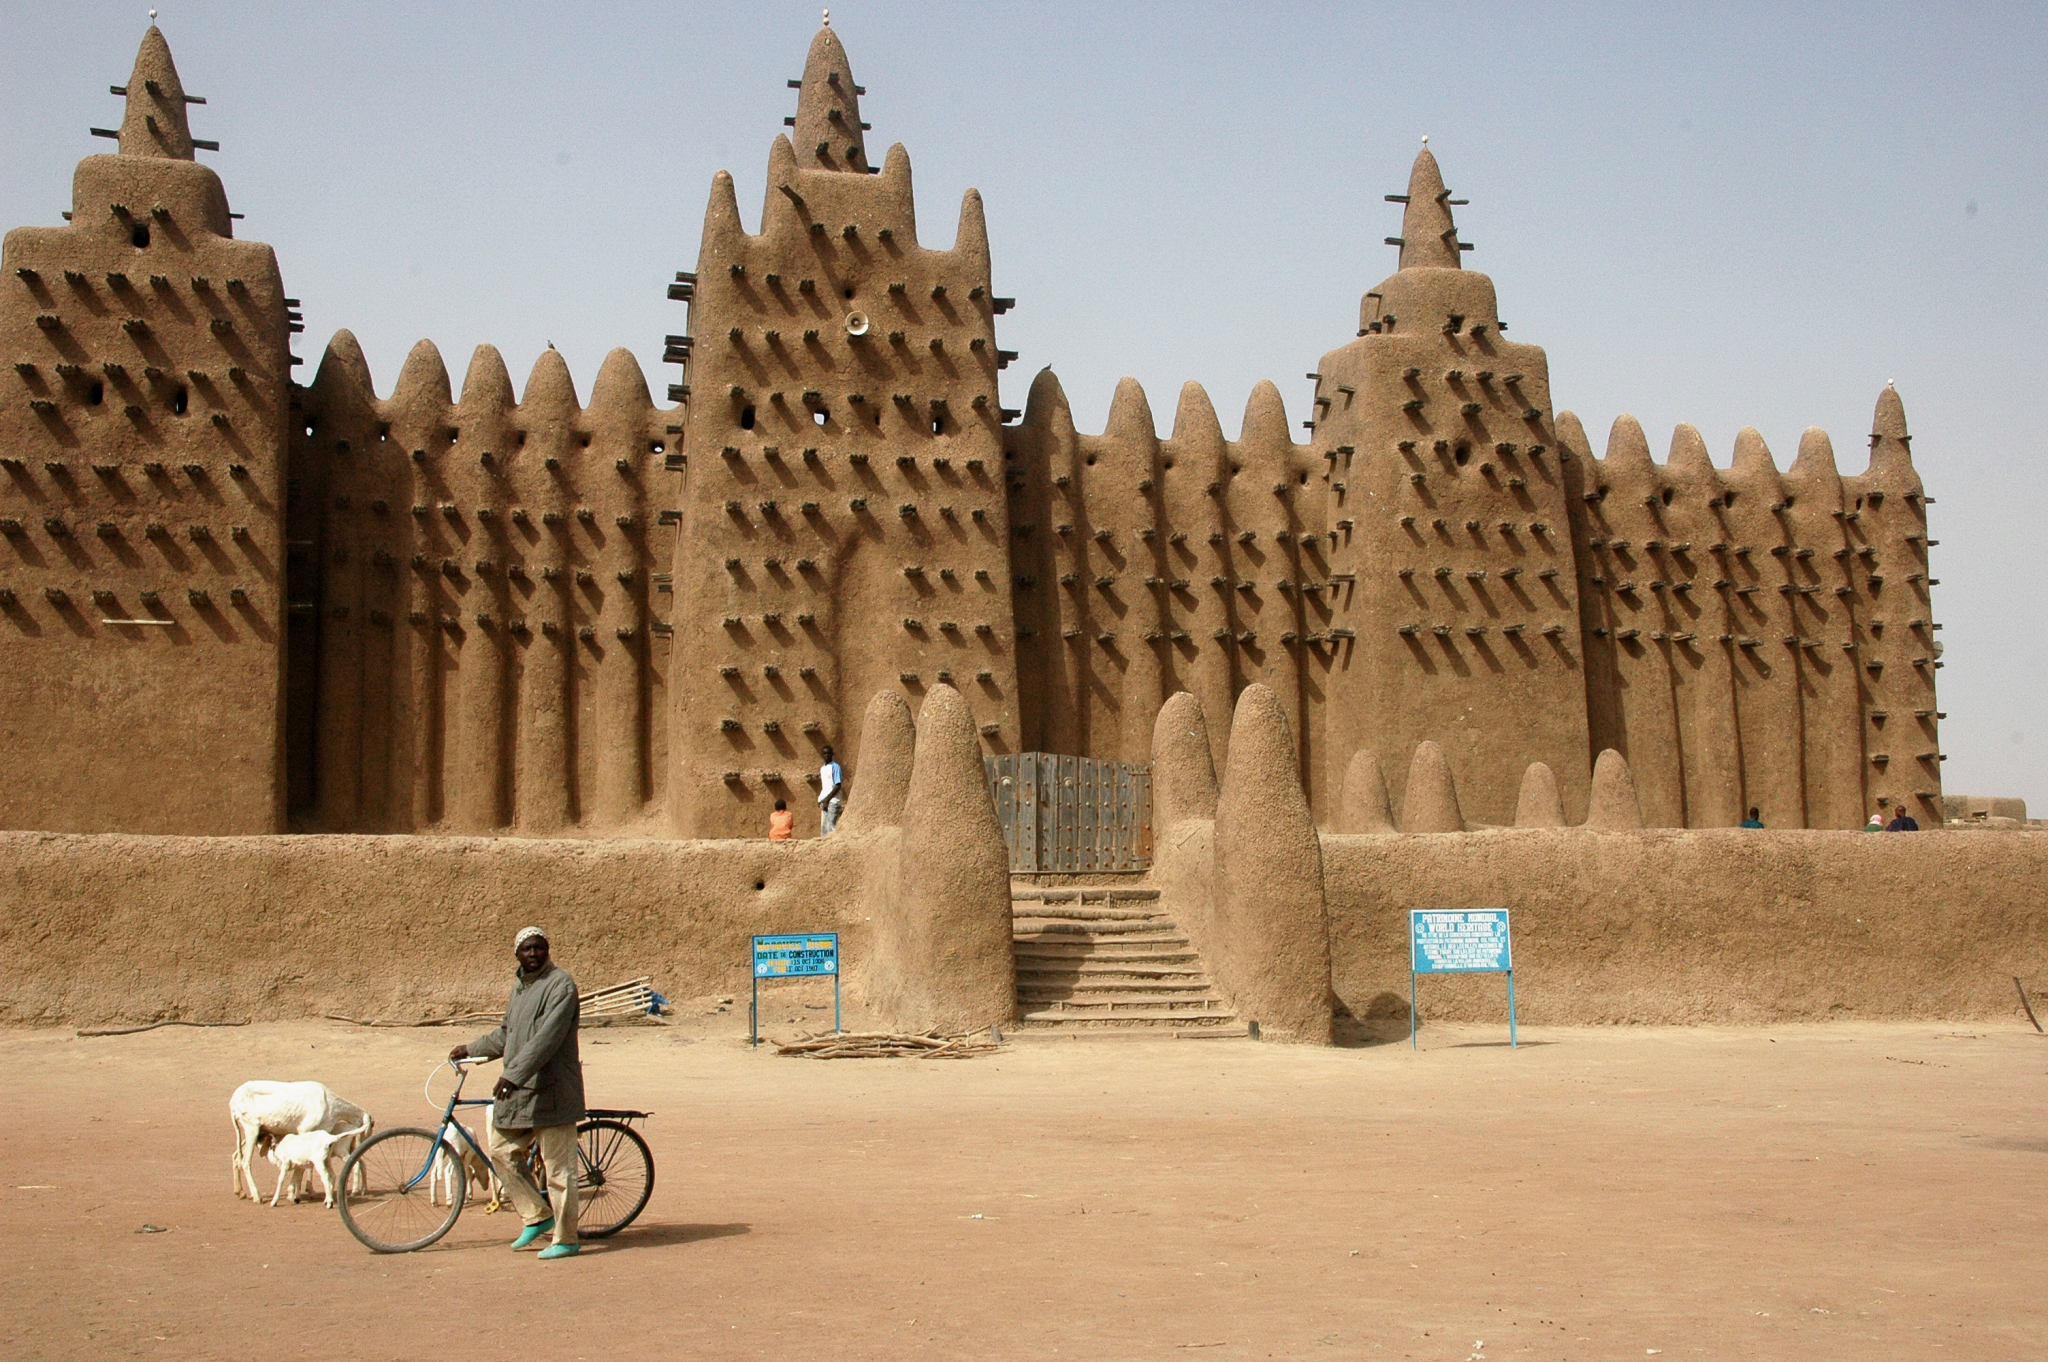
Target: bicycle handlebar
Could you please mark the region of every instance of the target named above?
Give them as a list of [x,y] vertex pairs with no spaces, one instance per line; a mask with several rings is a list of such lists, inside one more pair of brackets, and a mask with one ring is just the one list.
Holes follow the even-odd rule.
[[466,1076],[466,1070],[470,1067],[491,1062],[497,1057],[467,1056],[459,1060],[443,1060],[430,1071],[423,1087],[423,1093],[430,1107],[437,1107],[442,1104],[436,1102],[432,1096],[431,1087],[434,1077],[443,1066],[450,1067],[456,1074],[455,1089],[450,1098],[451,1102],[459,1098]]

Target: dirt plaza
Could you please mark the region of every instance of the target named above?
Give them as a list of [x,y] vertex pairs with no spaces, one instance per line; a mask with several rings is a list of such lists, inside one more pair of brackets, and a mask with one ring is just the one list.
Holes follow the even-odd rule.
[[[707,1001],[674,1025],[588,1030],[583,1054],[593,1102],[647,1108],[658,1186],[638,1223],[574,1261],[544,1265],[505,1248],[516,1226],[475,1202],[442,1245],[404,1258],[367,1254],[318,1203],[261,1209],[229,1195],[226,1094],[247,1077],[317,1078],[370,1108],[382,1127],[433,1122],[420,1085],[454,1033],[301,1022],[88,1039],[49,1029],[0,1033],[10,1100],[0,1106],[0,1227],[9,1243],[0,1344],[14,1358],[247,1356],[253,1339],[286,1339],[299,1356],[1090,1358],[2012,1358],[2040,1355],[2048,1329],[2033,1293],[2048,1232],[2043,1202],[2048,1043],[2023,1024],[1868,1023],[1744,1028],[1524,1028],[1514,1051],[1500,1026],[1425,1026],[1419,1053],[1389,1036],[1326,1049],[1228,1040],[1024,1040],[976,1060],[817,1062],[746,1049],[744,997],[723,1014]],[[830,1013],[784,994],[767,1013],[771,1034],[827,1026]]]

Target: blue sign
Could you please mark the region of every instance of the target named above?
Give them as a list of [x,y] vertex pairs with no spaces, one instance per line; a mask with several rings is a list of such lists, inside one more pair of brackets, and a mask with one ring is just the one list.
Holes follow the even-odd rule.
[[752,937],[752,975],[753,997],[750,1009],[750,1039],[752,1044],[759,1045],[759,989],[762,979],[817,977],[831,976],[834,987],[834,1031],[843,1031],[840,997],[839,941],[836,932],[786,935],[756,935]]
[[837,933],[801,935],[757,935],[752,937],[754,974],[756,978],[811,976],[836,976],[839,972]]
[[1497,972],[1512,970],[1508,911],[1503,909],[1478,909],[1470,910],[1411,910],[1411,970],[1416,973]]
[[1517,1046],[1513,966],[1508,909],[1465,909],[1461,910],[1411,910],[1411,1048],[1417,1047],[1416,977],[1423,974],[1503,972],[1506,976],[1511,1048]]

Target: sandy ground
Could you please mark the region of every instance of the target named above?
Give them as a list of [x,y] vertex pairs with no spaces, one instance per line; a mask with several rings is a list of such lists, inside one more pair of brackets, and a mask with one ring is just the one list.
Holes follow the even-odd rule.
[[585,1066],[594,1103],[649,1107],[659,1185],[640,1223],[575,1260],[549,1264],[507,1250],[514,1219],[472,1206],[446,1242],[410,1257],[367,1254],[319,1204],[262,1209],[229,1195],[227,1093],[246,1077],[321,1078],[392,1125],[430,1120],[420,1085],[454,1034],[313,1022],[90,1039],[50,1031],[0,1033],[0,1288],[0,1347],[10,1358],[302,1356],[625,1358],[2027,1358],[2047,1349],[2048,1039],[2014,1027],[1849,1024],[1766,1029],[1525,1030],[1514,1052],[1496,1028],[1434,1026],[1417,1054],[1404,1043],[1317,1050],[1232,1041],[1027,1041],[960,1062],[800,1060],[747,1051],[731,1012],[669,1026],[585,1032]]

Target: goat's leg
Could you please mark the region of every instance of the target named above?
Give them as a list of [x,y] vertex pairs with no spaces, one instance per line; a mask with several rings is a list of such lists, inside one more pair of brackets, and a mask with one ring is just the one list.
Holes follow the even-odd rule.
[[231,1157],[235,1196],[239,1199],[243,1197],[245,1180],[247,1185],[249,1198],[260,1203],[262,1199],[251,1165],[256,1141],[256,1131],[248,1124],[238,1120],[236,1124],[237,1144],[235,1152]]

